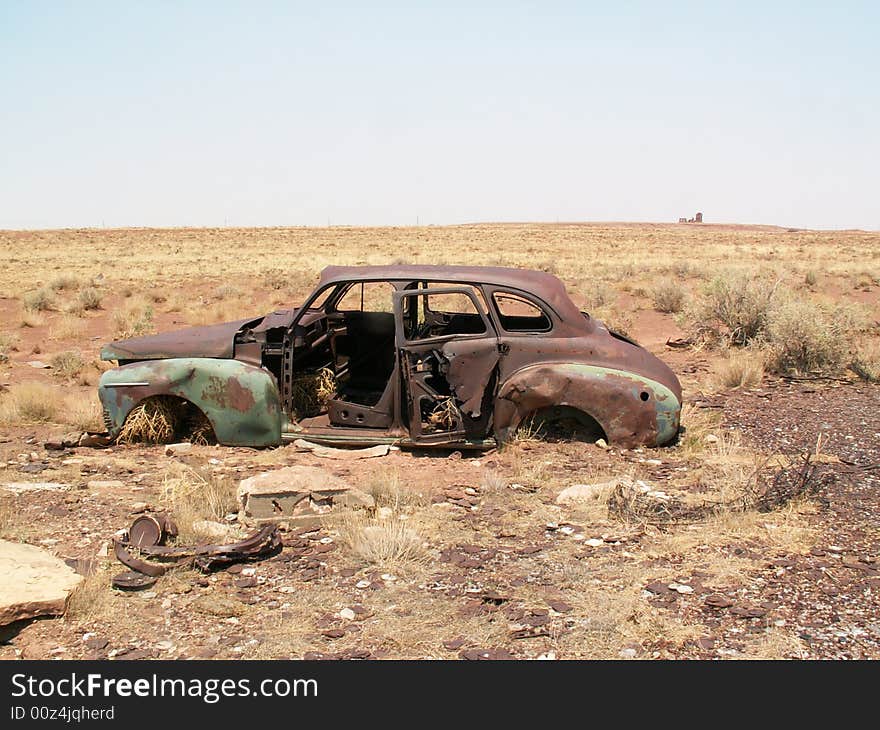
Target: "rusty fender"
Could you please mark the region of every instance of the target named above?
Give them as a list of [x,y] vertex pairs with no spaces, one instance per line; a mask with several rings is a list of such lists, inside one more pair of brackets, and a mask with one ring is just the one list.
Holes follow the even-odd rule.
[[671,390],[658,382],[637,374],[598,366],[574,363],[556,363],[526,367],[512,374],[499,388],[495,403],[495,419],[496,433],[502,441],[508,440],[527,416],[546,408],[565,406],[576,409],[594,418],[604,430],[609,442],[628,448],[638,445],[662,445],[674,439],[678,431],[681,405]]
[[219,444],[259,447],[278,444],[281,440],[282,410],[277,386],[273,377],[264,369],[235,360],[206,358],[173,358],[128,364],[105,372],[100,379],[99,395],[104,411],[105,424],[112,439],[117,436],[131,410],[141,401],[151,396],[168,395],[180,397],[198,407],[209,419]]

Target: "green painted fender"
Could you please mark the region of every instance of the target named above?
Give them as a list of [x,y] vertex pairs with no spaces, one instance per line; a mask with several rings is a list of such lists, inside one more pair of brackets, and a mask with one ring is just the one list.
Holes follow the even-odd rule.
[[232,359],[192,358],[172,358],[127,364],[104,373],[99,382],[99,396],[103,407],[105,424],[112,438],[117,436],[131,410],[145,398],[158,395],[177,396],[193,404],[203,412],[211,423],[218,442],[222,444],[258,447],[280,444],[283,413],[275,377],[264,369]]
[[662,445],[673,440],[678,433],[681,405],[673,392],[665,385],[632,372],[579,363],[548,363],[526,367],[516,372],[500,385],[495,402],[494,419],[496,435],[503,441],[508,440],[526,417],[544,409],[559,406],[574,408],[594,418],[604,430],[610,442],[629,448],[640,445]]

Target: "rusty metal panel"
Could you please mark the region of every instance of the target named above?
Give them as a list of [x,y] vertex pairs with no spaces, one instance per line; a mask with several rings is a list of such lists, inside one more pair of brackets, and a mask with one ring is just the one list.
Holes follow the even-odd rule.
[[239,361],[207,358],[175,358],[130,364],[103,373],[99,386],[99,392],[111,438],[116,436],[133,407],[143,399],[155,395],[173,395],[188,401],[200,409],[209,419],[219,443],[229,445],[262,446],[278,444],[281,440],[282,411],[277,387],[273,378],[267,371]]

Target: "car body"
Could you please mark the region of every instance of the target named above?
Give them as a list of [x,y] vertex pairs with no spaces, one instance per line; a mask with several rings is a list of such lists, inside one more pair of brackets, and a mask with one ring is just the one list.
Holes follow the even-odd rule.
[[[542,272],[499,267],[393,265],[385,266],[332,266],[323,270],[316,288],[300,307],[255,318],[114,342],[103,349],[101,358],[119,363],[101,376],[99,392],[110,437],[117,436],[135,405],[154,396],[174,396],[200,410],[209,420],[219,444],[267,446],[298,438],[333,445],[401,444],[405,446],[486,447],[509,440],[523,423],[572,419],[622,447],[667,444],[677,437],[681,405],[681,385],[671,369],[648,351],[576,308],[558,277]],[[326,375],[330,390],[314,409],[297,400],[302,381]]]

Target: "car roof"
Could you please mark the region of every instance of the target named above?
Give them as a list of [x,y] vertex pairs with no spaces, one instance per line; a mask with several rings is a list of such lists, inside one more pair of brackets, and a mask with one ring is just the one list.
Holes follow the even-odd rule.
[[535,295],[551,306],[562,319],[580,318],[581,314],[569,297],[562,282],[555,276],[546,272],[504,267],[447,265],[406,265],[358,266],[327,266],[321,273],[319,288],[329,284],[353,281],[415,281],[420,280],[468,284],[488,284],[506,288],[516,289]]

